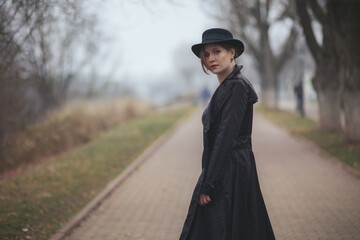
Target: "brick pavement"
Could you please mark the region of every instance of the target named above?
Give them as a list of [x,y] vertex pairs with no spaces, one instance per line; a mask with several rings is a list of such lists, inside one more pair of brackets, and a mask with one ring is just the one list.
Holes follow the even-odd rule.
[[[360,179],[339,168],[322,156],[313,148],[294,138],[282,129],[275,126],[260,116],[256,115],[254,125],[253,145],[257,164],[261,187],[277,239],[284,240],[296,239],[353,240],[360,239]],[[177,129],[174,135],[163,145],[144,163],[96,210],[74,231],[68,239],[127,240],[167,240],[178,239],[186,213],[194,185],[200,172],[200,163],[202,146],[200,116],[199,111]]]
[[255,119],[254,150],[259,170],[260,180],[269,212],[277,239],[299,239],[348,240],[355,240],[360,239],[360,179],[340,168],[326,158],[316,149],[293,137],[288,133],[259,116]]
[[117,240],[149,240],[147,239],[165,240],[176,239],[181,230],[188,206],[191,194],[201,168],[200,162],[202,145],[202,132],[200,122],[200,116],[198,112],[177,129],[176,133],[164,144],[147,160],[102,204],[100,208],[96,211],[78,228],[74,232],[69,239],[89,239],[104,240],[110,239]]

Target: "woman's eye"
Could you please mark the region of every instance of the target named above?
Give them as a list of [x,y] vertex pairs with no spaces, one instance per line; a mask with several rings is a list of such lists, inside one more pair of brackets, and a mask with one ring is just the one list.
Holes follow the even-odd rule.
[[204,57],[209,57],[209,55],[210,54],[206,53],[205,52]]
[[215,50],[215,54],[218,54],[222,51],[219,50]]

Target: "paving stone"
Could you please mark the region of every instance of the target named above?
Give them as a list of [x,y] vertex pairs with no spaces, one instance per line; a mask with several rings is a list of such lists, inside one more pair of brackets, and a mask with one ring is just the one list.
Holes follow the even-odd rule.
[[275,233],[278,239],[349,239],[360,239],[360,207],[358,203],[360,199],[360,179],[350,174],[325,158],[315,149],[295,138],[285,131],[275,126],[260,116],[256,116],[255,120],[254,149],[258,167],[260,180],[264,196]]
[[[341,239],[352,240],[360,239],[360,180],[337,166],[323,157],[315,150],[266,120],[261,116],[255,114],[253,141],[254,150],[261,187],[277,240],[290,240],[302,239],[337,240]],[[192,192],[201,169],[202,133],[200,119],[201,113],[197,112],[179,127],[173,136],[163,145],[147,160],[94,211],[67,239],[79,240],[83,239],[146,240],[167,240],[178,239],[185,219]]]

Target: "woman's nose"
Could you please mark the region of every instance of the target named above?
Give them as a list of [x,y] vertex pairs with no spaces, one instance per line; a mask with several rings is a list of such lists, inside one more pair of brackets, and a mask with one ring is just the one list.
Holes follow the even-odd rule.
[[210,54],[209,59],[209,61],[214,61],[215,59],[215,55],[214,54]]

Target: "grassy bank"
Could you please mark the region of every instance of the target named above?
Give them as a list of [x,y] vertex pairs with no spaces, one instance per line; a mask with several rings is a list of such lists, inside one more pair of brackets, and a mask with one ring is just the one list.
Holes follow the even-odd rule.
[[63,156],[43,164],[15,178],[0,183],[0,239],[47,239],[63,224],[73,216],[82,208],[98,193],[105,187],[108,182],[120,173],[149,145],[171,127],[181,118],[190,114],[193,108],[183,108],[182,109],[170,110],[155,112],[143,117],[132,120],[95,137],[93,141]]
[[30,164],[35,164],[44,159],[55,154],[59,154],[76,146],[89,142],[98,133],[115,126],[125,121],[148,113],[151,109],[148,104],[139,100],[130,98],[119,98],[119,99],[83,101],[71,102],[58,109],[53,110],[36,123],[28,126],[20,131],[11,135],[5,143],[6,145],[2,160],[0,158],[0,173],[15,169],[19,171],[22,168],[26,168]]
[[360,145],[346,142],[344,134],[340,132],[333,132],[323,131],[318,129],[317,122],[313,120],[306,118],[302,118],[298,115],[287,111],[275,110],[270,110],[260,107],[255,109],[262,114],[270,120],[280,126],[283,127],[293,134],[301,136],[310,141],[324,150],[330,155],[336,158],[354,168],[360,171]]

